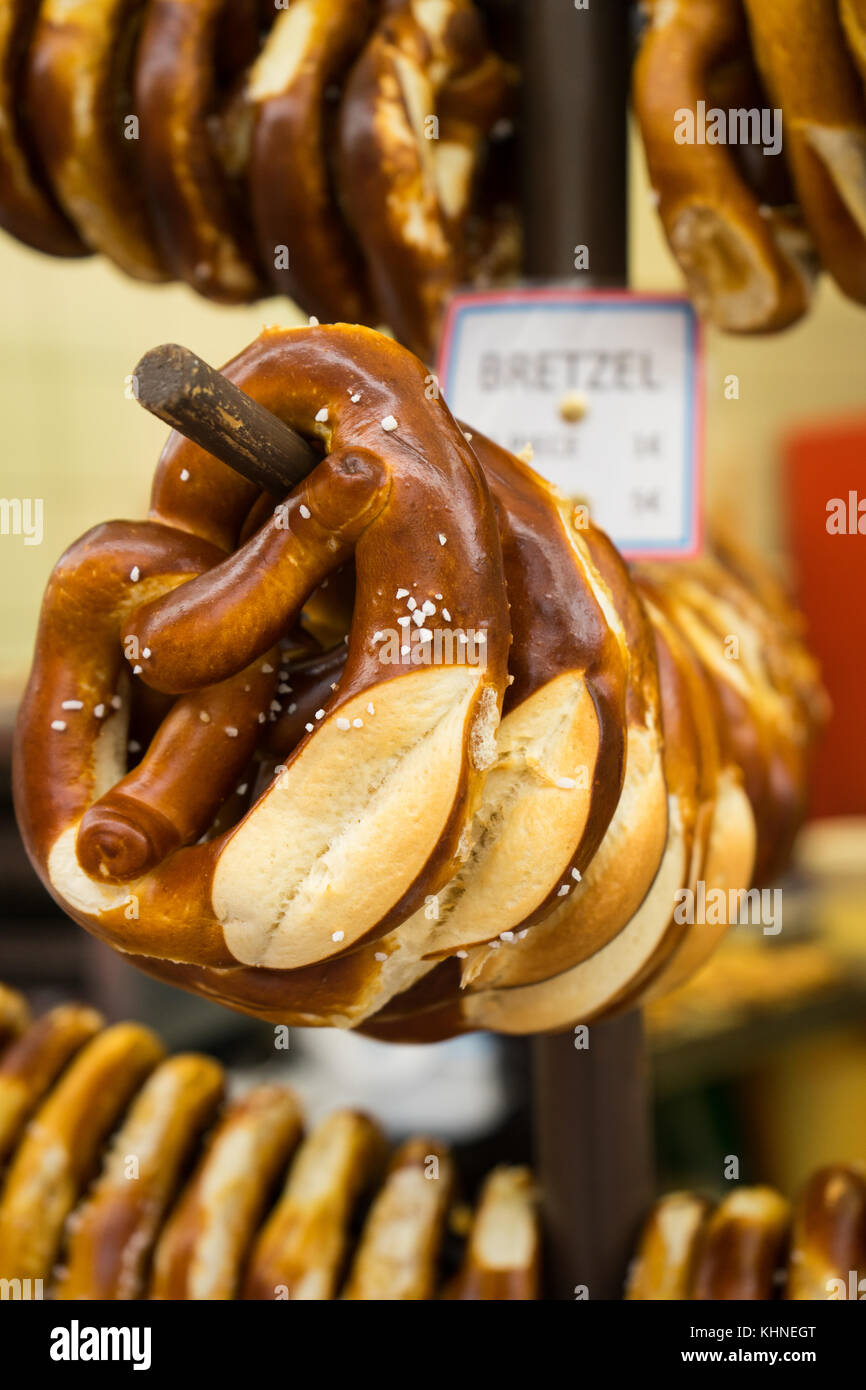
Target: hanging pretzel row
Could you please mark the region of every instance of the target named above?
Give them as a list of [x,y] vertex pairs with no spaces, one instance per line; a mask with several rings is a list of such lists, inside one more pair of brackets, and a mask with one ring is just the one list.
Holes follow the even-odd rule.
[[64,0],[0,0],[0,225],[31,246],[61,257],[101,252],[128,274],[147,281],[182,280],[211,299],[240,304],[274,292],[289,294],[306,312],[328,321],[386,322],[415,352],[430,354],[447,294],[483,266],[469,224],[503,222],[502,209],[477,196],[490,135],[510,110],[512,72],[489,48],[474,0],[294,0],[278,7],[268,0]]
[[[709,955],[725,926],[684,925],[673,912],[677,893],[698,884],[734,891],[775,870],[802,815],[808,751],[821,714],[818,686],[793,616],[774,595],[758,601],[727,558],[629,574],[610,542],[522,462],[455,423],[417,358],[370,330],[343,326],[267,332],[225,368],[225,378],[316,446],[321,461],[281,504],[181,434],[172,434],[156,470],[148,522],[99,526],[66,551],[49,582],[15,746],[16,808],[27,848],[48,888],[74,919],[160,977],[274,1021],[364,1027],[385,1038],[443,1036],[480,1026],[518,1033],[563,1028],[626,1006],[680,982]],[[330,651],[311,651],[311,632],[329,633]]]
[[457,1174],[450,1150],[430,1139],[411,1139],[391,1156],[381,1127],[359,1111],[336,1110],[304,1134],[303,1115],[294,1093],[277,1084],[258,1085],[227,1104],[224,1068],[199,1053],[164,1057],[161,1043],[148,1029],[127,1023],[107,1028],[97,1012],[72,1003],[55,1008],[28,1026],[0,1054],[0,1278],[43,1281],[45,1295],[60,1300],[280,1300],[387,1299],[531,1300],[539,1297],[539,1237],[535,1190],[526,1169],[496,1168],[484,1182],[465,1240],[457,1240]]
[[831,1165],[812,1174],[792,1205],[771,1187],[737,1187],[716,1206],[693,1193],[676,1192],[659,1199],[646,1224],[626,1283],[627,1300],[764,1301],[781,1297],[794,1301],[860,1298],[866,1285],[866,1166],[852,1163]]
[[[635,71],[634,104],[646,151],[650,177],[667,237],[698,307],[720,328],[748,332],[780,329],[794,322],[807,310],[817,269],[823,266],[849,298],[866,304],[866,42],[866,16],[855,0],[645,0],[647,22]],[[749,125],[748,139],[741,128],[675,133],[684,111],[700,122],[701,112]],[[771,141],[761,120],[771,116],[776,128]]]

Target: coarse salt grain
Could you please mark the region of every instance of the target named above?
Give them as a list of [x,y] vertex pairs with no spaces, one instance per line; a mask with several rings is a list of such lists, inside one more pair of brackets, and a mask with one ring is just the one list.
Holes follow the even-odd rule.
[[301,517],[305,519],[309,519],[311,515],[310,509],[304,504],[300,504],[299,510]]
[[101,703],[96,706],[95,707],[93,712],[95,717],[99,719],[103,718],[106,711],[105,704]]
[[323,423],[328,422],[329,414],[327,407],[322,407],[317,413],[315,417],[316,422]]
[[66,700],[61,703],[61,708],[64,710],[79,710],[83,709],[83,702],[79,700]]
[[181,481],[188,481],[190,477],[189,469],[184,468],[181,471],[179,476]]
[[396,418],[392,415],[387,415],[381,422],[382,428],[387,432],[392,432],[397,429],[398,425]]
[[350,721],[343,717],[339,717],[336,721],[337,728],[342,731],[348,731],[350,728]]
[[341,929],[332,933],[331,940],[336,943],[341,942],[344,938],[345,933]]
[[315,712],[315,716],[316,720],[320,720],[324,718],[325,712],[324,708],[320,708]]
[[366,707],[367,713],[371,715],[371,716],[375,714],[375,708],[371,701]]
[[199,717],[200,721],[206,724],[211,722],[211,717],[207,711],[203,710],[199,712]]
[[363,728],[363,721],[360,717],[353,718],[352,724],[354,728]]
[[377,962],[382,963],[387,960],[387,955],[382,952],[374,952],[374,958]]
[[264,663],[260,669],[263,674],[273,674],[274,668],[270,663]]
[[558,777],[556,780],[556,786],[561,789],[574,789],[576,785],[575,779],[567,777]]
[[450,623],[452,620],[450,612],[448,609],[443,607],[442,612],[442,616],[445,621]]
[[66,721],[57,719],[51,722],[51,729],[60,732],[66,731],[67,726]]
[[559,888],[557,896],[562,897],[566,896],[570,891],[570,884],[564,884]]
[[234,738],[238,737],[238,729],[233,726],[226,726],[225,731],[226,735],[230,738]]
[[118,710],[122,707],[122,699],[119,695],[115,695],[111,697],[110,704],[113,709]]
[[447,539],[443,533],[439,533],[438,538],[440,545],[443,546],[447,543]]
[[409,596],[409,590],[405,588],[399,588],[396,592],[396,599],[399,600]]
[[313,732],[315,726],[311,723],[306,723],[305,728],[307,732]]
[[426,629],[420,631],[418,634],[418,639],[422,644],[425,643],[432,642],[433,638],[433,634]]
[[140,568],[136,565],[131,570],[129,574],[129,579],[134,583],[139,581],[140,577]]
[[137,664],[133,666],[133,674],[138,675],[142,673],[143,669],[141,665]]
[[152,654],[151,650],[148,646],[142,649],[142,655],[144,659],[149,659]]

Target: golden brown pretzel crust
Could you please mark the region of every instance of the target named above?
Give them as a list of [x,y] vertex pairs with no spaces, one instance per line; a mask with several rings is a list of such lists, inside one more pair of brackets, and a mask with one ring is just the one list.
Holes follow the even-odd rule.
[[845,294],[861,303],[866,302],[866,98],[847,47],[836,4],[819,0],[789,0],[784,6],[760,0],[744,0],[756,59],[772,102],[783,109],[785,148],[799,203],[821,260]]
[[471,0],[450,0],[426,6],[415,0],[389,0],[381,19],[349,77],[340,114],[339,173],[347,211],[364,252],[380,312],[400,340],[425,359],[432,353],[446,297],[463,276],[464,231],[484,137],[508,106],[508,74],[503,64],[487,49],[479,14]]
[[369,324],[374,318],[363,262],[344,222],[334,183],[330,147],[336,116],[330,95],[359,51],[374,19],[373,0],[295,0],[278,15],[257,61],[248,74],[244,98],[251,108],[253,125],[248,174],[252,213],[260,259],[275,290],[286,294],[322,320]]
[[61,1005],[31,1024],[0,1057],[0,1170],[18,1141],[26,1121],[72,1057],[104,1024],[102,1016],[94,1010],[76,1005]]
[[83,1048],[30,1121],[9,1168],[0,1200],[0,1268],[5,1278],[49,1279],[59,1249],[64,1222],[79,1198],[96,1165],[103,1144],[142,1082],[161,1058],[163,1049],[155,1035],[140,1025],[118,1024],[97,1036]]
[[302,1119],[294,1094],[281,1086],[265,1085],[253,1089],[231,1106],[221,1120],[204,1155],[161,1234],[155,1255],[150,1297],[156,1299],[225,1300],[234,1297],[256,1229],[278,1177],[300,1138]]
[[231,13],[224,0],[149,0],[136,58],[134,87],[135,105],[146,133],[142,149],[142,171],[157,238],[164,258],[174,275],[209,297],[228,304],[252,300],[263,292],[264,280],[255,260],[251,230],[243,219],[239,200],[213,141],[208,122],[221,99],[216,68],[221,22],[231,24]]
[[540,1298],[541,1240],[537,1209],[537,1195],[529,1169],[501,1167],[494,1170],[485,1181],[474,1217],[461,1271],[443,1296],[458,1301],[532,1301]]
[[92,1299],[127,1300],[143,1297],[149,1260],[162,1222],[201,1131],[212,1118],[223,1096],[223,1072],[219,1064],[204,1056],[183,1053],[162,1063],[145,1083],[112,1143],[100,1175],[67,1226],[68,1241],[63,1270],[53,1293],[60,1300]]
[[[795,1203],[786,1297],[791,1300],[824,1300],[864,1296],[866,1284],[866,1164],[834,1164],[817,1171],[806,1182]],[[851,1293],[852,1272],[857,1293]]]
[[131,112],[131,73],[134,48],[145,0],[42,0],[28,55],[27,92],[28,108],[39,116],[33,123],[33,135],[50,182],[67,214],[89,247],[110,256],[125,273],[151,282],[168,279],[167,269],[157,250],[141,186],[138,139],[125,137],[124,123]]
[[30,0],[5,0],[0,7],[0,226],[24,243],[52,256],[75,257],[89,255],[89,249],[60,209],[50,188],[33,146],[30,116],[24,98],[22,71],[32,34],[38,18],[38,7]]
[[364,1114],[337,1110],[316,1126],[294,1157],[286,1186],[258,1237],[250,1257],[243,1288],[244,1299],[330,1300],[336,1297],[344,1269],[349,1242],[349,1226],[359,1199],[381,1172],[387,1147],[379,1127]]
[[[780,329],[799,319],[809,305],[811,269],[807,241],[789,211],[771,208],[749,185],[736,162],[733,150],[725,145],[676,143],[675,112],[684,108],[695,112],[699,99],[709,103],[715,71],[748,62],[748,38],[739,4],[728,0],[650,0],[648,24],[634,73],[634,104],[643,137],[652,184],[670,246],[688,278],[689,290],[698,308],[722,328],[743,332]],[[749,106],[729,91],[731,107]]]
[[19,992],[0,984],[0,1047],[18,1036],[24,1029],[29,1021],[30,1013],[26,999]]
[[674,1192],[663,1197],[656,1203],[642,1231],[637,1250],[629,1268],[624,1296],[628,1301],[681,1301],[689,1298],[694,1268],[702,1236],[711,1208],[710,1202],[690,1192]]
[[453,1198],[455,1182],[454,1164],[446,1147],[434,1141],[420,1138],[407,1141],[392,1158],[387,1177],[371,1207],[343,1294],[348,1301],[414,1301],[431,1299],[435,1293],[440,1250],[448,1210]]
[[693,1270],[689,1296],[695,1301],[764,1301],[773,1297],[776,1289],[777,1275],[783,1264],[790,1221],[790,1203],[768,1187],[737,1188],[723,1200],[705,1222]]

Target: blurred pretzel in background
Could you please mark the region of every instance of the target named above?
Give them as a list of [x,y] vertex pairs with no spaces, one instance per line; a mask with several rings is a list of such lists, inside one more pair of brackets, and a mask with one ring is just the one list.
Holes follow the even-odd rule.
[[447,297],[462,281],[515,274],[519,253],[514,218],[502,214],[514,190],[483,185],[492,142],[512,113],[517,72],[492,50],[474,0],[293,0],[278,8],[269,0],[48,0],[36,7],[23,0],[0,0],[0,225],[34,248],[62,257],[104,253],[129,275],[151,282],[177,278],[218,303],[246,303],[272,292],[289,294],[305,312],[327,321],[385,323],[416,352],[431,357]]
[[[849,298],[866,303],[866,95],[862,79],[864,64],[864,10],[858,0],[794,0],[788,5],[759,0],[644,0],[646,23],[634,75],[634,107],[665,232],[699,310],[720,328],[741,332],[771,331],[789,326],[807,311],[816,270],[825,269]],[[726,122],[746,120],[750,133],[697,131],[681,141],[675,130],[684,111],[699,121],[701,109],[708,116],[720,110]],[[769,149],[761,118],[770,115],[777,128]]]
[[[292,1090],[269,1082],[241,1091],[211,1057],[188,1053],[165,1057],[159,1039],[134,1023],[107,1027],[95,1011],[70,1002],[25,1025],[16,1040],[0,1046],[0,1278],[42,1281],[40,1296],[61,1300],[281,1301],[458,1299],[514,1301],[540,1298],[538,1199],[527,1170],[501,1166],[492,1172],[468,1207],[451,1150],[432,1138],[411,1138],[393,1152],[379,1124],[360,1112],[339,1109],[304,1131],[304,1114]],[[0,985],[0,998],[17,996]]]
[[627,1276],[625,1296],[628,1300],[765,1301],[780,1298],[797,1301],[862,1299],[866,1293],[866,1164],[836,1163],[811,1174],[792,1203],[769,1187],[736,1186],[718,1205],[690,1192],[671,1193],[659,1199],[648,1218]]

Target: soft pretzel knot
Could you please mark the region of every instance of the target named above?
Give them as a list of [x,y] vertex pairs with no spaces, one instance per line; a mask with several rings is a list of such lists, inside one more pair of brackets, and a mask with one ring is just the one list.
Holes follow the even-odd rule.
[[[52,891],[75,918],[124,951],[213,970],[243,965],[293,971],[338,955],[410,915],[453,874],[462,835],[480,796],[505,687],[510,629],[494,508],[475,454],[441,402],[428,399],[426,369],[402,348],[366,330],[339,327],[268,333],[226,368],[227,376],[325,449],[321,464],[243,545],[232,549],[258,492],[196,446],[173,437],[157,470],[150,521],[99,526],[64,554],[49,583],[18,733],[17,786],[22,827],[31,853]],[[358,589],[343,675],[312,727],[244,817],[226,833],[198,844],[247,770],[267,722],[279,709],[280,638],[291,629],[309,595],[353,555]],[[127,771],[128,719],[151,691],[175,697],[137,764]],[[471,663],[453,652],[436,665],[414,658],[433,640],[429,617],[445,605],[456,629],[475,638]],[[410,592],[419,622],[401,623]],[[381,650],[385,633],[399,634],[386,658]]]
[[[808,746],[819,719],[816,678],[789,608],[761,578],[740,579],[734,556],[630,574],[610,542],[565,497],[512,455],[455,423],[418,358],[369,329],[341,326],[267,332],[224,369],[236,385],[318,445],[324,455],[304,483],[280,504],[183,437],[171,436],[155,475],[149,521],[97,527],[63,556],[49,584],[16,742],[15,797],[24,840],[46,884],[73,917],[157,976],[273,1021],[363,1027],[383,1038],[427,1038],[483,1027],[516,1033],[558,1029],[620,1010],[677,985],[708,958],[729,922],[691,924],[673,910],[681,890],[745,891],[757,862],[768,872],[802,815]],[[742,661],[728,661],[724,644],[732,631],[743,644]],[[302,622],[333,645],[324,651],[298,630]]]

